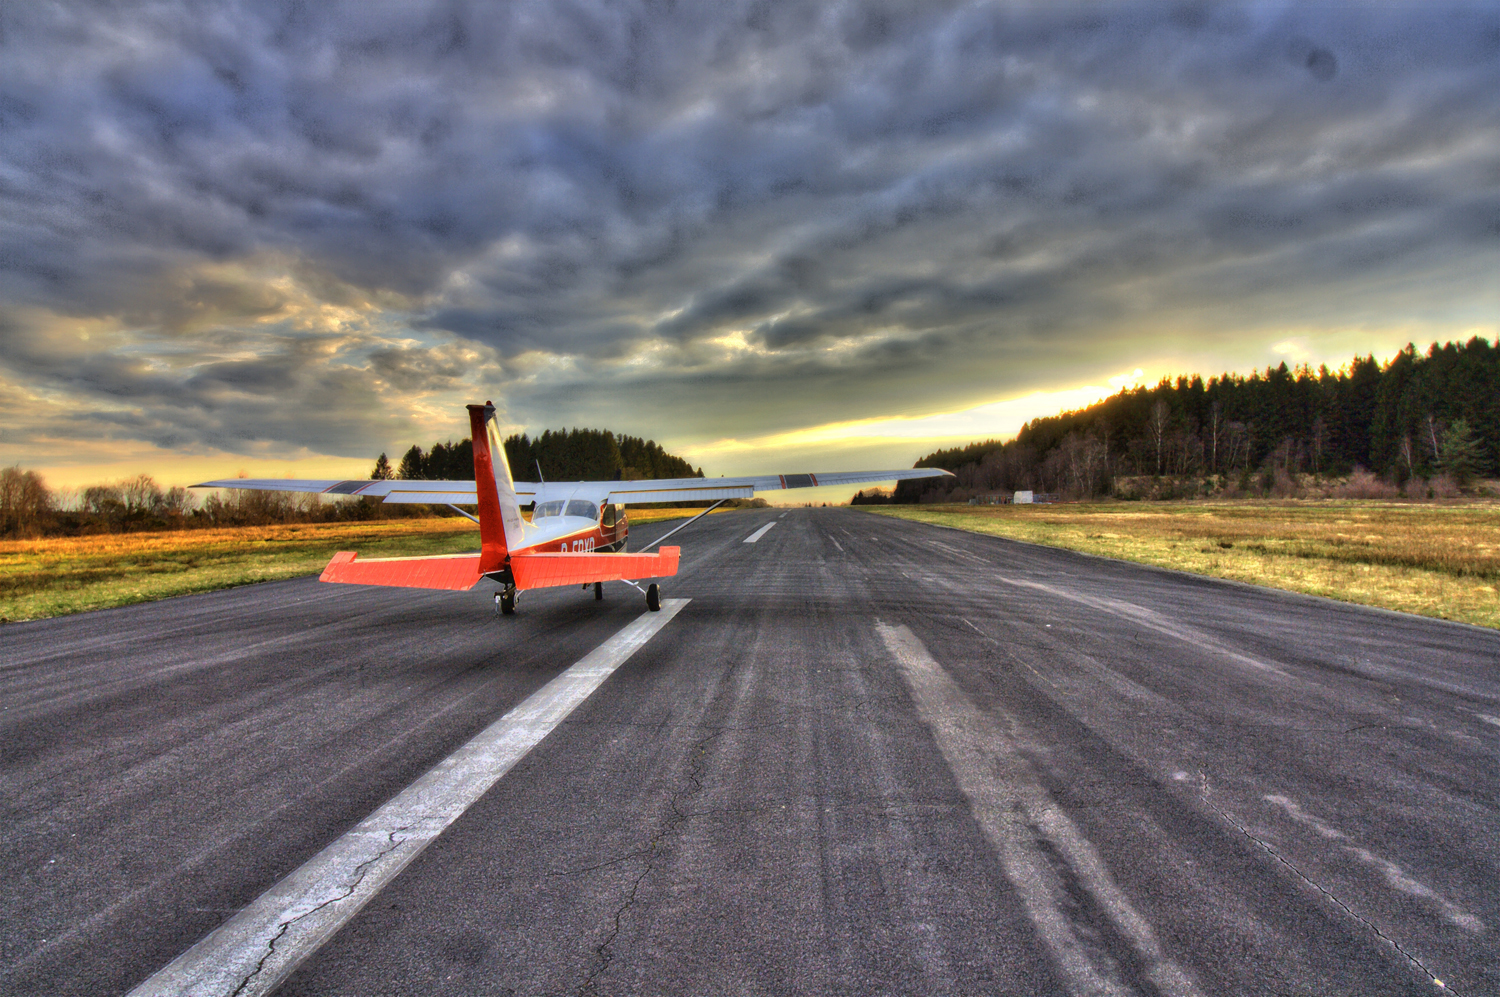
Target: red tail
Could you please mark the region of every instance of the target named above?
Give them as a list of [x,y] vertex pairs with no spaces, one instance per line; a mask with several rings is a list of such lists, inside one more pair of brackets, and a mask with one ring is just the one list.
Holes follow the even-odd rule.
[[[471,435],[481,538],[480,572],[498,571],[506,565],[509,553],[493,458],[490,451],[489,426],[494,411],[492,403],[481,405],[471,404],[467,406],[471,422]],[[509,479],[508,464],[505,478]],[[503,450],[500,459],[504,461]]]

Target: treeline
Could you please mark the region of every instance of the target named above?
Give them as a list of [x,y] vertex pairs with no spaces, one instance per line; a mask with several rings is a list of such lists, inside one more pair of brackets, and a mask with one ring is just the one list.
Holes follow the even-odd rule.
[[148,475],[94,485],[60,495],[50,489],[36,472],[13,467],[0,469],[0,537],[29,537],[263,525],[304,522],[331,522],[431,515],[425,507],[386,506],[370,501],[325,498],[319,495],[282,492],[235,491],[203,497],[183,487],[162,488]]
[[[528,481],[535,479],[538,467],[545,478],[552,481],[603,480],[633,480],[659,478],[703,477],[701,469],[696,470],[686,461],[667,452],[656,442],[604,430],[576,429],[543,432],[534,439],[525,434],[511,436],[503,442],[512,473],[517,480]],[[413,445],[393,469],[384,453],[378,457],[371,478],[399,478],[409,480],[474,480],[471,439],[434,444],[429,451]]]
[[1354,476],[1374,489],[1377,480],[1388,489],[1461,489],[1500,470],[1500,349],[1478,336],[1467,343],[1433,344],[1424,354],[1410,345],[1382,367],[1372,356],[1356,357],[1340,369],[1279,366],[1245,376],[1227,373],[1205,381],[1199,376],[1164,379],[1154,387],[1129,388],[1088,408],[1030,421],[1011,442],[989,441],[929,454],[915,465],[952,470],[958,478],[901,482],[892,499],[899,502],[961,501],[972,496],[1022,490],[1054,492],[1079,499],[1110,492],[1125,497],[1186,495],[1210,492],[1291,493],[1304,481]]

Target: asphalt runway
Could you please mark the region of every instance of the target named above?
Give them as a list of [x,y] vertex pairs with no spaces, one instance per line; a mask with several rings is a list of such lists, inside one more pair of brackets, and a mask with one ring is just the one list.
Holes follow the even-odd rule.
[[[749,510],[709,518],[682,532],[683,566],[663,594],[689,601],[473,802],[284,980],[277,994],[998,994],[1283,995],[1500,993],[1500,634],[836,509]],[[127,994],[474,739],[639,620],[645,600],[623,585],[524,594],[515,617],[495,617],[488,593],[426,593],[327,585],[304,578],[0,629],[0,994]],[[674,525],[633,529],[632,548]]]

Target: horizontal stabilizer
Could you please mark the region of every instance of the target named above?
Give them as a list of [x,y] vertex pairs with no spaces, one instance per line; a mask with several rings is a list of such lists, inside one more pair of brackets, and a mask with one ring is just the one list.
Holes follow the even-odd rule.
[[536,552],[512,554],[510,565],[518,590],[616,580],[631,580],[672,576],[677,573],[680,547],[668,546],[653,554]]
[[421,557],[383,558],[360,560],[355,552],[336,553],[321,575],[319,581],[326,582],[447,590],[466,590],[472,588],[482,576],[480,570],[480,554]]

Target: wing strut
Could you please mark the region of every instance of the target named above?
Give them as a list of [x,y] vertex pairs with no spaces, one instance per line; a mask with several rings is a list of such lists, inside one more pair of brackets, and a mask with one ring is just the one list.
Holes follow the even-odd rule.
[[480,522],[479,518],[467,512],[455,505],[448,503],[447,507],[476,523]]
[[656,540],[649,543],[641,549],[640,553],[644,553],[647,549],[660,543],[682,529],[688,526],[707,515],[716,508],[729,499],[720,499],[707,508],[703,512],[675,528]]

